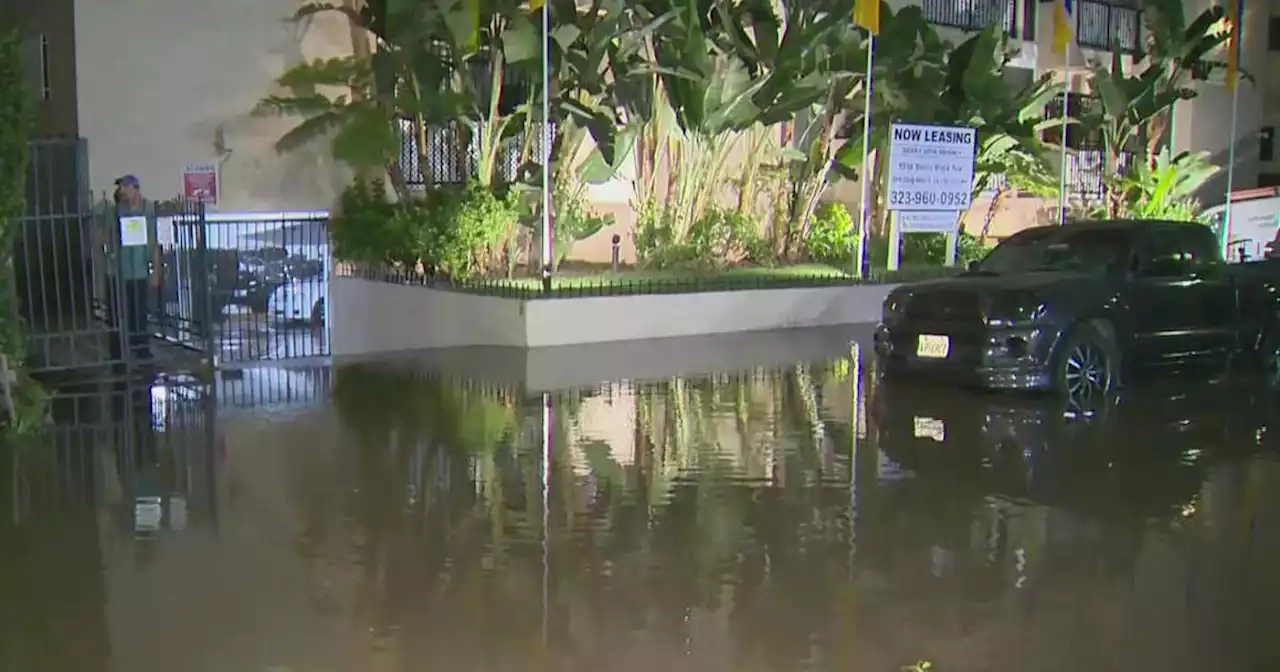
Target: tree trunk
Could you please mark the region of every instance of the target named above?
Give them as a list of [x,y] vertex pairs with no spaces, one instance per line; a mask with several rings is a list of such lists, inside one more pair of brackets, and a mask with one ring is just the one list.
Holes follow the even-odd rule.
[[978,240],[980,244],[985,245],[988,237],[990,228],[1008,191],[1008,187],[1004,187],[997,190],[991,201],[978,236]]

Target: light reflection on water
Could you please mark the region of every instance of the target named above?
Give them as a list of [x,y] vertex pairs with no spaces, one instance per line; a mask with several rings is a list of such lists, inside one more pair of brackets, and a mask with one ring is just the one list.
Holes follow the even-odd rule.
[[[1267,633],[1270,603],[1278,596],[1277,465],[1266,435],[1274,400],[1259,390],[1183,385],[1158,397],[1142,392],[1087,412],[1050,402],[877,382],[874,367],[844,360],[694,379],[618,383],[544,394],[368,364],[328,371],[262,369],[219,384],[220,400],[189,378],[77,401],[47,445],[8,450],[0,462],[0,544],[10,560],[0,565],[0,670],[221,670],[534,669],[893,670],[923,658],[946,670],[1273,669],[1280,651]],[[256,411],[246,389],[278,387]]]

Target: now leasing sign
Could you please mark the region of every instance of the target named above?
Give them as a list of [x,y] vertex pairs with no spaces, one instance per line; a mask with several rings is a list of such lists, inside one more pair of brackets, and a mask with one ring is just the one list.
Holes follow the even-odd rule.
[[966,127],[950,127],[894,123],[891,128],[889,155],[888,205],[891,211],[965,211],[971,206],[976,148],[976,130]]

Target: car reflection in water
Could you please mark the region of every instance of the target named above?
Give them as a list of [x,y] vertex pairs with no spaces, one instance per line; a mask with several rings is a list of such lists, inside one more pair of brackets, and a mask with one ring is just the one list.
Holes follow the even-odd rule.
[[1199,491],[1205,464],[1266,439],[1269,394],[1255,385],[1186,382],[1148,389],[1130,389],[1121,395],[1088,400],[1025,399],[1007,395],[975,395],[898,381],[884,385],[877,396],[875,411],[880,434],[880,449],[892,462],[924,477],[937,474],[978,487],[984,492],[1051,506],[1113,511],[1118,507],[1139,506],[1149,516],[1179,510]]
[[1058,582],[1073,572],[1062,563],[1105,567],[1123,574],[1132,570],[1142,544],[1142,533],[1151,526],[1177,526],[1195,513],[1211,468],[1274,448],[1267,430],[1276,396],[1261,386],[1221,383],[1166,384],[1158,390],[1128,390],[1120,396],[1085,403],[1004,395],[976,395],[920,384],[892,380],[879,386],[871,404],[881,472],[906,474],[908,478],[877,479],[873,495],[861,495],[873,510],[860,517],[859,547],[869,549],[867,562],[909,593],[924,575],[940,579],[953,576],[991,600],[1011,588],[1021,588],[1036,575]]

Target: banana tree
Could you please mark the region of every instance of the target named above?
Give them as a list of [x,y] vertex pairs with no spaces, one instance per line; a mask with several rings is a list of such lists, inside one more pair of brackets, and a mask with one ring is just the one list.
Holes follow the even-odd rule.
[[[1123,208],[1125,190],[1119,175],[1124,154],[1141,154],[1146,148],[1145,128],[1155,119],[1171,110],[1179,101],[1193,99],[1198,94],[1191,88],[1171,86],[1166,69],[1158,66],[1150,66],[1137,75],[1126,74],[1121,54],[1115,53],[1109,68],[1097,63],[1092,65],[1088,84],[1097,97],[1097,104],[1087,108],[1078,120],[1084,134],[1102,138],[1104,206],[1106,217],[1118,217]],[[1146,163],[1146,156],[1139,156],[1135,163]]]
[[1124,216],[1139,219],[1166,219],[1192,221],[1199,215],[1199,204],[1195,197],[1206,182],[1220,172],[1221,168],[1211,163],[1207,152],[1192,153],[1184,152],[1174,156],[1167,148],[1158,153],[1151,163],[1138,162],[1120,182],[1124,199]]
[[[1208,80],[1222,65],[1207,59],[1229,40],[1229,32],[1225,26],[1226,16],[1224,8],[1216,5],[1204,10],[1188,23],[1181,0],[1145,0],[1143,13],[1146,37],[1144,62],[1166,75],[1160,85],[1163,90],[1187,87],[1193,82]],[[1154,167],[1159,151],[1172,122],[1173,109],[1169,108],[1154,116],[1146,126],[1146,155],[1149,167]]]

